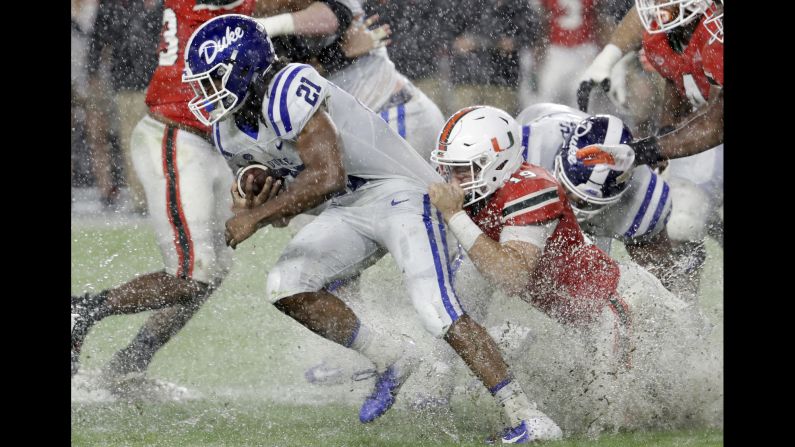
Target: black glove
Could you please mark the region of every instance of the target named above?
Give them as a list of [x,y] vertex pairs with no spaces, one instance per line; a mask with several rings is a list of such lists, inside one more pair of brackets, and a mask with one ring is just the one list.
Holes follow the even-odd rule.
[[653,165],[661,161],[665,160],[660,151],[660,148],[656,136],[652,136],[631,142],[628,145],[632,148],[635,153],[635,165]]
[[[590,94],[593,88],[596,83],[590,80],[585,80],[581,82],[579,87],[577,91],[577,100],[578,106],[580,110],[587,113],[590,98]],[[602,80],[599,84],[606,93],[610,90],[610,78],[605,78],[607,79]]]

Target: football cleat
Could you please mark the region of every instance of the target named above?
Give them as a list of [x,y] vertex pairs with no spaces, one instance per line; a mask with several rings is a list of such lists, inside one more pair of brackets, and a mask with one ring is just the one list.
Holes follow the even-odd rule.
[[390,366],[384,373],[379,375],[375,385],[375,389],[365,400],[360,410],[359,416],[362,423],[368,423],[373,421],[382,415],[391,408],[395,401],[397,393],[404,382],[409,375],[405,374],[401,377],[397,372],[395,366]]
[[542,441],[559,440],[563,437],[561,428],[550,418],[542,412],[537,410],[532,410],[530,416],[522,421],[519,425],[505,429],[499,437],[488,439],[486,444],[494,444],[498,443],[507,444],[521,444],[536,441]]
[[498,437],[492,438],[486,441],[487,444],[495,444],[499,443],[504,444],[521,444],[528,443],[533,440],[527,426],[527,422],[523,420],[520,424],[515,427],[510,427],[504,430],[502,434]]
[[409,351],[405,352],[404,355],[392,364],[381,374],[376,374],[377,379],[375,385],[374,390],[365,400],[360,410],[359,418],[362,423],[372,422],[391,408],[394,403],[399,390],[414,370],[417,363],[415,355],[413,351],[413,341],[408,344]]

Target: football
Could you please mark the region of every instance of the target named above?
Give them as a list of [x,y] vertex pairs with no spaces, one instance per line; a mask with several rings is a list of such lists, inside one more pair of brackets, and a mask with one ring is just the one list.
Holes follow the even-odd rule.
[[247,178],[252,176],[253,180],[253,194],[259,194],[262,190],[267,178],[271,175],[270,171],[266,166],[259,164],[253,164],[240,169],[237,174],[237,185],[238,191],[242,197],[246,197],[245,187]]

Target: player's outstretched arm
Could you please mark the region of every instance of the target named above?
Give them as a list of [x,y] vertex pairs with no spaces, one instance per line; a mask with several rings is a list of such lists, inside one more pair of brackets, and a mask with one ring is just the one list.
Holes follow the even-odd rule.
[[676,129],[657,138],[660,149],[661,157],[668,159],[680,158],[697,154],[723,143],[723,91],[720,90],[714,100],[710,101],[704,111],[700,113]]
[[342,151],[336,127],[322,105],[309,120],[297,138],[297,151],[304,164],[304,170],[296,176],[290,187],[257,207],[239,212],[226,223],[226,243],[233,248],[238,244],[252,235],[256,230],[273,222],[289,218],[320,205],[336,193],[344,191],[347,179],[342,159]]
[[[296,2],[286,7],[293,11],[267,17],[262,17],[255,19],[264,26],[269,36],[274,37],[282,35],[321,36],[334,34],[340,26],[340,22],[331,7],[325,3],[316,1],[304,7],[302,2]],[[254,10],[257,17],[274,9],[266,7],[270,1],[259,0],[258,4],[265,3],[266,5]]]
[[489,282],[499,287],[509,295],[517,295],[525,291],[531,275],[535,268],[542,252],[541,248],[529,242],[513,240],[503,243],[495,241],[485,235],[463,210],[464,191],[457,185],[446,183],[440,183],[429,186],[429,197],[432,203],[443,215],[444,219],[480,272]]
[[641,165],[645,164],[652,166],[664,160],[680,158],[697,154],[715,147],[723,142],[723,93],[721,89],[705,108],[694,117],[661,136],[653,136],[633,141],[626,145],[595,145],[590,152],[583,149],[579,150],[576,155],[580,159],[586,160],[590,157],[598,157],[600,151],[604,152],[606,157],[611,157],[617,160],[624,156],[627,149],[631,149],[634,154],[634,165]]

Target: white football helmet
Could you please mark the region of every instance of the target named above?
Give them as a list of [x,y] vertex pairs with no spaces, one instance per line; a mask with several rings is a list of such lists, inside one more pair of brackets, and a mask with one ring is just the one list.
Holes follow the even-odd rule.
[[701,17],[701,16],[712,3],[712,0],[636,0],[636,7],[642,23],[647,32],[652,34],[667,32]]
[[474,106],[459,110],[448,119],[439,135],[437,148],[431,153],[430,160],[450,182],[452,175],[450,168],[464,166],[470,167],[472,181],[462,183],[461,187],[468,192],[465,207],[489,196],[502,186],[521,165],[523,161],[521,140],[522,136],[521,126],[505,111],[489,106]]
[[705,11],[706,19],[703,24],[712,37],[709,41],[710,45],[716,40],[722,43],[724,42],[723,37],[723,2],[720,2],[720,4],[716,3]]

